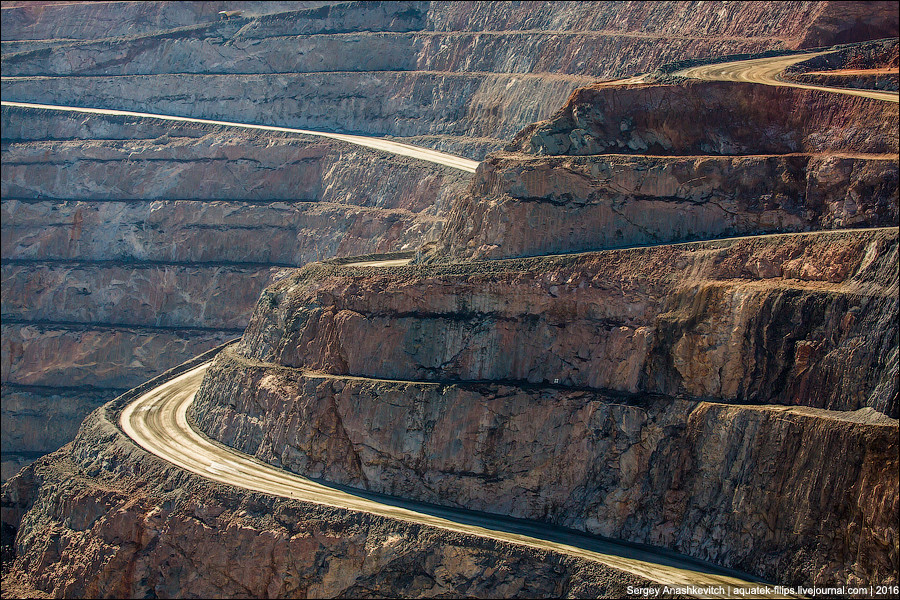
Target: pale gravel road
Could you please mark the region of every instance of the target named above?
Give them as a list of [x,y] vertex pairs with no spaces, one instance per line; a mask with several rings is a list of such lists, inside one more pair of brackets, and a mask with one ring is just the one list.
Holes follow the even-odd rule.
[[[693,586],[703,588],[720,588],[722,593],[701,594],[697,597],[722,598],[746,597],[748,590],[765,584],[736,572],[665,551],[658,552],[622,544],[536,522],[425,504],[413,501],[362,492],[356,494],[317,483],[299,475],[279,469],[210,439],[197,432],[189,425],[186,415],[210,363],[205,363],[147,392],[126,407],[120,418],[120,425],[126,434],[144,449],[188,471],[224,484],[272,495],[363,512],[506,542],[558,552],[594,561],[669,586]],[[771,594],[753,594],[757,597],[783,598],[790,596]]]
[[829,51],[755,59],[697,66],[674,72],[672,75],[709,81],[727,81],[756,83],[779,87],[790,87],[804,89],[819,90],[848,95],[882,100],[897,103],[900,95],[896,92],[830,87],[804,84],[783,80],[778,75],[788,67],[796,63],[829,53]]
[[[759,593],[760,582],[736,572],[709,565],[665,551],[654,551],[621,544],[535,522],[429,505],[403,499],[382,497],[362,492],[356,494],[319,484],[301,476],[279,469],[209,439],[193,430],[187,422],[186,413],[210,363],[206,363],[142,395],[123,411],[120,421],[123,431],[144,449],[186,470],[221,483],[273,495],[364,512],[450,530],[563,553],[599,562],[665,585],[723,589],[723,593],[701,594],[700,597],[720,598],[746,597],[751,588]],[[75,112],[129,116],[237,127],[326,137],[474,173],[478,163],[464,158],[384,139],[297,129],[115,110],[68,107],[3,101],[1,105]],[[824,53],[797,55],[699,66],[676,72],[679,76],[715,81],[744,81],[769,85],[821,90],[897,102],[897,93],[823,87],[783,81],[776,76],[789,65]],[[359,266],[392,266],[406,261],[371,262],[355,263]],[[755,593],[754,597],[785,598],[782,594]],[[640,77],[615,83],[640,83]]]
[[474,173],[479,163],[465,158],[381,138],[346,134],[322,132],[301,129],[261,125],[215,120],[146,113],[130,111],[62,106],[6,101],[1,101],[0,105],[12,107],[29,108],[82,113],[147,118],[178,122],[208,124],[264,131],[280,132],[315,136],[338,140],[365,147],[425,161],[469,172]]

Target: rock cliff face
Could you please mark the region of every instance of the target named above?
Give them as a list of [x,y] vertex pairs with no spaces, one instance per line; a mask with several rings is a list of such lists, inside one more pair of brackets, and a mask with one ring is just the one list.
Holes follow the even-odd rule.
[[[251,298],[282,269],[329,257],[413,249],[436,239],[452,202],[466,184],[458,175],[334,143],[268,133],[256,136],[212,127],[3,107],[2,114],[3,319],[9,342],[3,345],[3,389],[72,418],[59,424],[71,436],[88,398],[107,398],[188,356],[234,334],[246,323]],[[101,107],[404,137],[414,143],[477,158],[501,147],[525,125],[549,117],[575,89],[602,79],[648,71],[681,58],[796,47],[825,12],[821,3],[735,4],[682,3],[630,4],[581,3],[379,2],[351,3],[124,2],[35,4],[3,7],[3,100]],[[38,415],[4,404],[4,461],[55,449],[62,434],[46,438],[28,432]],[[63,408],[58,381],[67,379],[67,369],[53,364],[53,351],[114,361],[95,384],[84,368],[66,384],[72,405]],[[126,331],[153,341],[159,359],[129,357]],[[170,300],[141,297],[156,284],[180,292]],[[82,341],[100,342],[103,352],[80,350]],[[242,15],[220,20],[218,10],[245,10]],[[876,223],[852,215],[845,224]],[[72,311],[50,305],[61,300],[72,303]],[[35,366],[22,365],[26,357],[43,357]],[[790,208],[782,220],[796,224]],[[738,222],[725,229],[744,231]],[[860,211],[881,211],[867,204]]]
[[[895,543],[897,438],[897,229],[773,236],[558,257],[385,269],[375,274],[347,267],[310,267],[265,290],[241,344],[217,357],[191,412],[199,427],[214,438],[289,470],[372,490],[558,523],[613,537],[664,546],[784,582],[817,583],[894,579],[899,558]],[[823,452],[848,462],[820,459]]]
[[50,592],[55,597],[356,597],[443,596],[463,593],[474,596],[613,598],[624,595],[627,587],[652,584],[646,580],[579,558],[413,524],[405,521],[235,490],[189,474],[141,450],[116,427],[120,404],[113,403],[88,416],[74,442],[22,470],[4,485],[2,499],[3,527],[17,526],[17,564],[28,585]]
[[[482,163],[467,195],[457,199],[440,242],[423,264],[374,272],[328,264],[308,267],[265,290],[240,344],[218,356],[192,408],[192,419],[210,436],[283,468],[367,489],[546,521],[644,543],[660,545],[789,584],[897,580],[897,416],[897,149],[895,104],[739,83],[669,85],[599,85],[577,91],[553,118],[525,128],[505,150]],[[509,260],[472,261],[744,234],[742,239]],[[855,224],[878,229],[822,232]],[[764,235],[789,230],[812,234]]]
[[430,260],[504,258],[765,233],[892,225],[897,222],[897,159],[892,155],[812,154],[718,156],[702,155],[673,157],[610,155],[548,157],[498,152],[482,163],[466,197],[456,203]]
[[[594,533],[666,547],[755,573],[781,583],[894,580],[898,557],[892,541],[896,511],[897,422],[869,409],[850,412],[766,406],[742,406],[647,396],[624,396],[586,390],[493,383],[431,384],[325,376],[225,355],[216,361],[204,397],[229,395],[229,405],[200,403],[196,414],[206,431],[222,441],[286,469],[371,490],[491,512],[545,520]],[[836,459],[822,464],[822,451]]]
[[[90,97],[93,106],[397,136],[428,136],[416,142],[480,158],[527,124],[547,117],[573,90],[597,80],[650,71],[671,60],[797,47],[826,8],[817,2],[793,2],[774,5],[718,5],[671,2],[648,7],[635,3],[624,6],[559,1],[548,8],[539,3],[417,2],[368,2],[342,4],[256,16],[250,14],[277,11],[279,2],[250,7],[246,16],[217,22],[214,10],[192,5],[180,10],[135,6],[130,2],[122,20],[133,24],[124,40],[120,24],[103,33],[88,23],[91,18],[102,24],[113,18],[102,5],[54,10],[8,9],[4,16],[13,32],[4,48],[4,90],[6,99],[72,105]],[[254,103],[243,102],[246,89],[254,89]],[[472,144],[472,138],[488,140],[486,144]]]
[[[896,419],[896,333],[889,324],[897,309],[895,271],[897,251],[896,228],[867,232],[778,236],[551,258],[400,269],[370,274],[355,269],[312,268],[286,278],[263,293],[237,352],[248,359],[336,374],[427,381],[480,380],[559,384],[570,387],[687,395],[736,402],[795,404],[850,411],[869,406]],[[857,360],[859,371],[849,376]]]
[[697,82],[678,85],[599,85],[577,91],[552,119],[526,127],[503,152],[482,163],[467,197],[455,206],[431,260],[499,258],[671,242],[726,236],[867,226],[887,226],[897,223],[897,137],[893,124],[900,118],[896,104],[817,91],[746,84]]
[[413,249],[438,235],[449,198],[465,186],[468,174],[319,138],[278,134],[265,135],[203,125],[168,126],[159,121],[3,107],[2,179],[2,349],[4,477],[23,460],[54,449],[73,436],[82,418],[91,409],[166,368],[241,334],[260,291],[284,270],[326,257]]
[[[788,584],[898,583],[898,228],[896,105],[743,84],[581,85],[697,54],[798,47],[896,30],[896,20],[839,3],[457,3],[347,4],[243,16],[214,22],[198,3],[170,12],[127,2],[132,37],[101,39],[90,19],[108,14],[106,5],[2,14],[25,33],[3,44],[4,99],[96,105],[394,135],[477,158],[534,121],[481,166],[474,181],[454,172],[301,136],[248,134],[222,128],[3,108],[3,440],[24,459],[63,441],[59,432],[42,434],[36,408],[70,419],[96,401],[244,331],[241,341],[218,355],[188,416],[207,435],[282,468],[359,488],[537,520],[674,550]],[[74,442],[23,470],[3,487],[3,532],[16,532],[16,569],[30,583],[59,597],[509,595],[615,597],[640,580],[577,559],[217,486],[146,454],[115,425],[128,394],[89,415]],[[326,261],[287,271],[315,258],[418,248],[416,265],[374,268]],[[749,237],[625,249],[617,247],[743,234]]]

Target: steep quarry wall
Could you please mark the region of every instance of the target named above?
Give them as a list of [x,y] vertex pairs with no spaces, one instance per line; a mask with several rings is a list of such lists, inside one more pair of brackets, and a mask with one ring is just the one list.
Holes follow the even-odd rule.
[[897,224],[898,217],[897,104],[824,92],[749,84],[688,82],[675,85],[599,85],[576,91],[564,107],[549,120],[525,128],[506,149],[483,162],[466,197],[453,207],[440,241],[428,260],[501,258],[671,242],[727,236]]
[[894,225],[898,219],[898,163],[895,155],[807,154],[736,156],[636,156],[607,154],[584,156],[547,157],[499,152],[482,163],[468,193],[454,205],[438,246],[429,259],[467,258],[484,259],[537,255],[765,233]]
[[[414,143],[477,158],[503,146],[522,126],[550,116],[574,90],[600,79],[632,75],[681,58],[796,47],[823,11],[822,4],[596,3],[365,2],[359,3],[120,2],[36,4],[2,9],[3,100],[101,107],[403,137]],[[38,375],[45,367],[55,383],[67,377],[50,356],[57,350],[81,357],[80,340],[98,340],[106,350],[89,361],[111,360],[114,365],[101,379],[113,388],[96,389],[87,370],[71,380],[64,392],[82,399],[107,397],[174,363],[132,358],[118,327],[178,348],[158,355],[183,357],[237,333],[251,306],[245,302],[281,269],[328,257],[412,249],[435,240],[462,181],[441,169],[429,171],[414,163],[331,143],[274,135],[234,134],[206,126],[3,108],[3,193],[3,320],[11,342],[4,346],[4,390],[35,399],[36,407],[59,403],[60,389]],[[4,407],[4,460],[56,448],[60,436],[25,447],[12,440],[38,438],[27,431],[40,417]],[[151,318],[150,311],[168,308],[162,300],[138,296],[162,276],[180,291],[171,314]],[[206,278],[231,268],[249,278],[224,287]],[[201,345],[182,344],[178,328],[189,328]],[[137,309],[131,315],[111,307],[116,299]],[[51,300],[73,302],[71,311],[50,308]],[[209,311],[210,295],[232,310]],[[221,20],[217,11],[244,9],[244,14]],[[80,409],[61,427],[72,435]],[[134,277],[126,277],[124,263],[138,262]],[[186,275],[198,263],[200,278]],[[77,274],[78,288],[63,282]],[[40,356],[30,368],[21,361]]]
[[64,598],[99,597],[300,597],[402,597],[406,596],[441,597],[445,595],[620,598],[630,586],[646,586],[652,582],[591,561],[560,553],[468,535],[410,522],[228,488],[187,473],[145,452],[119,431],[116,422],[124,400],[97,410],[86,419],[75,441],[23,470],[2,487],[2,527],[18,529],[17,562],[25,585]]
[[[338,374],[409,380],[481,380],[549,383],[629,392],[686,393],[692,396],[755,403],[799,404],[848,411],[869,406],[896,418],[896,365],[890,357],[898,335],[888,324],[897,310],[895,268],[897,252],[896,229],[846,233],[778,236],[563,257],[401,269],[397,274],[342,273],[316,267],[286,278],[263,293],[237,352],[250,359]],[[838,385],[808,386],[806,378]],[[861,369],[851,378],[849,368],[858,362]],[[790,322],[790,334],[779,328]]]
[[[573,90],[599,80],[650,71],[673,60],[796,47],[823,10],[821,2],[720,5],[674,1],[655,5],[558,2],[546,7],[539,3],[417,2],[349,3],[256,16],[249,14],[276,10],[278,6],[248,7],[248,15],[218,22],[214,14],[186,8],[177,16],[161,9],[128,5],[129,19],[143,23],[129,29],[126,40],[115,26],[106,34],[92,31],[84,22],[89,15],[102,21],[113,18],[104,7],[56,10],[60,22],[70,14],[74,34],[62,35],[65,25],[53,21],[49,7],[38,19],[17,8],[6,18],[11,24],[3,52],[4,97],[9,100],[79,105],[88,97],[94,106],[233,120],[417,138],[417,142],[480,159],[488,149],[496,149],[525,125],[547,117]],[[254,103],[239,101],[252,87]],[[473,144],[469,138],[484,138],[488,143]]]
[[[110,7],[101,2],[22,2],[20,6],[4,6],[0,23],[5,31],[4,42],[23,40],[45,41],[76,40],[91,40],[99,38],[135,35],[147,32],[190,26],[219,20],[218,11],[248,9],[248,3],[228,0],[160,2],[118,2],[119,6]],[[265,0],[252,3],[252,14],[261,15],[301,8],[314,8],[331,3],[312,0],[288,1]]]
[[346,267],[312,266],[265,291],[241,343],[218,357],[190,412],[200,428],[214,438],[286,469],[375,491],[552,522],[608,536],[668,547],[785,582],[871,581],[895,578],[899,555],[890,539],[896,529],[897,399],[897,229],[764,237],[572,256],[386,269],[374,273]]
[[[667,547],[783,582],[889,581],[896,576],[897,555],[890,538],[897,512],[889,500],[897,491],[897,422],[868,409],[851,413],[769,406],[746,407],[655,397],[625,397],[589,391],[492,383],[435,384],[328,377],[225,355],[208,375],[216,384],[205,393],[231,394],[229,405],[202,406],[196,415],[207,432],[228,444],[284,468],[361,488],[466,508],[544,520],[603,535]],[[820,453],[824,451],[836,459],[823,464]],[[809,487],[789,483],[811,480]]]
[[[300,136],[239,133],[220,128],[3,108],[3,461],[24,462],[63,443],[86,410],[128,386],[238,334],[259,291],[266,284],[241,343],[219,355],[189,417],[209,435],[284,468],[347,485],[548,522],[679,551],[787,584],[896,584],[898,569],[897,111],[894,105],[737,83],[582,87],[599,79],[633,75],[678,58],[801,47],[897,34],[893,6],[858,9],[848,3],[372,3],[286,11],[216,20],[198,2],[172,12],[151,3],[123,3],[125,22],[109,25],[111,4],[4,11],[3,100],[102,106],[396,136],[477,158],[506,144],[521,127],[540,118],[482,166],[472,187],[456,172]],[[91,414],[74,443],[25,470],[3,488],[3,535],[17,529],[17,569],[33,584],[58,596],[516,595],[618,597],[633,579],[569,558],[215,486],[150,456],[124,437],[115,424],[121,401]],[[330,256],[432,247],[425,264],[377,270],[325,262],[290,274],[284,269]],[[877,229],[787,235],[512,260],[470,261],[720,236],[885,225]]]
[[898,139],[891,125],[899,110],[894,103],[815,90],[778,87],[746,83],[686,81],[679,85],[638,85],[630,86],[598,85],[576,91],[563,108],[545,122],[533,124],[519,133],[507,149],[526,153],[550,155],[582,155],[612,153],[677,155],[681,154],[718,155],[756,154],[782,154],[796,152],[843,152],[897,153]]
[[465,186],[468,174],[319,138],[249,132],[203,125],[168,125],[161,121],[3,107],[2,213],[3,420],[4,477],[33,455],[53,450],[73,436],[86,412],[148,377],[241,333],[261,290],[284,269],[327,257],[413,249],[438,235],[449,198]]

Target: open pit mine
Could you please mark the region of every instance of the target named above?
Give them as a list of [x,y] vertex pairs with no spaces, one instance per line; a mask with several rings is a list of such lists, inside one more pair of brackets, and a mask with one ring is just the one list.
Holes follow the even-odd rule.
[[2,177],[2,598],[220,598],[423,597],[628,598],[897,597],[900,580],[900,438],[898,11],[892,2],[2,2]]

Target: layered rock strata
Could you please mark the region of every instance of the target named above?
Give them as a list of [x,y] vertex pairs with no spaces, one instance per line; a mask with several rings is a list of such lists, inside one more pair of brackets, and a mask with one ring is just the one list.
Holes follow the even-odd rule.
[[[896,526],[897,402],[897,229],[766,237],[557,257],[385,269],[376,273],[345,267],[311,266],[265,291],[241,343],[218,357],[190,412],[200,428],[213,437],[287,469],[372,490],[553,522],[623,539],[664,546],[788,583],[892,580],[897,570]],[[821,461],[822,450],[843,460]]]
[[[246,16],[220,21],[213,12],[195,7],[178,11],[128,4],[121,20],[132,24],[125,39],[115,25],[104,34],[91,28],[90,17],[103,24],[112,18],[103,6],[36,10],[8,9],[3,67],[5,99],[56,104],[77,104],[89,96],[94,106],[347,131],[418,138],[417,142],[479,158],[529,123],[545,118],[575,89],[593,81],[650,71],[672,60],[797,47],[826,10],[820,2],[798,2],[775,5],[694,5],[672,2],[649,7],[560,2],[553,5],[457,2],[371,2],[342,4],[260,15],[278,9],[279,3],[248,4]],[[253,105],[238,101],[248,87],[255,89]],[[485,144],[471,144],[469,137],[487,140]]]
[[454,206],[440,240],[428,260],[491,259],[767,233],[894,225],[898,219],[897,104],[816,91],[751,84],[686,82],[678,85],[599,85],[577,91],[552,119],[526,127],[503,152],[483,162],[466,197]]
[[429,260],[504,258],[768,233],[892,225],[898,221],[898,162],[894,155],[806,154],[735,156],[634,156],[606,154],[583,156],[547,157],[498,152],[482,163],[467,195],[454,205],[440,242]]
[[584,559],[373,515],[236,490],[181,471],[137,447],[115,425],[123,402],[98,409],[87,418],[74,442],[22,470],[3,486],[2,506],[4,534],[18,529],[16,567],[24,584],[62,598],[99,597],[338,597],[444,597],[448,595],[539,597],[621,597],[629,586],[648,586],[653,582]]
[[53,450],[73,436],[81,419],[96,406],[170,366],[241,334],[260,291],[285,269],[323,258],[415,248],[438,235],[450,198],[466,184],[467,173],[318,138],[243,131],[206,125],[168,124],[154,120],[3,107],[2,190],[3,441],[4,463],[11,469],[36,454]]
[[792,65],[781,75],[785,79],[802,83],[822,86],[897,91],[900,84],[898,69],[900,65],[900,43],[897,38],[888,39],[852,45],[843,50],[823,55]]
[[[575,89],[599,79],[636,74],[682,58],[799,47],[815,28],[822,44],[839,25],[840,3],[724,4],[659,3],[655,4],[422,2],[304,3],[264,2],[156,3],[38,3],[3,7],[3,100],[82,105],[404,137],[419,144],[480,159],[525,125],[548,116]],[[222,288],[184,279],[181,263],[203,263],[205,271],[242,266],[249,278],[242,296],[251,295],[278,269],[332,256],[410,249],[435,239],[458,183],[445,171],[434,173],[363,151],[275,135],[232,137],[213,127],[43,112],[3,107],[3,238],[4,286],[27,296],[4,295],[4,324],[24,348],[5,346],[4,385],[26,386],[11,374],[28,372],[32,394],[41,396],[50,384],[16,364],[21,357],[43,355],[58,346],[24,347],[42,343],[43,333],[25,336],[14,332],[20,326],[50,328],[71,347],[96,315],[94,338],[102,338],[114,326],[144,327],[141,336],[178,340],[163,322],[206,332],[209,344],[222,338],[196,313],[151,320],[118,313],[108,307],[113,295],[78,294],[72,286],[50,290],[44,298],[74,300],[74,317],[32,296],[43,284],[24,275],[31,267],[52,283],[67,274],[97,273],[96,260],[121,273],[123,261],[145,262],[192,289],[186,302],[199,310],[197,295]],[[136,383],[139,369],[158,370],[141,358],[131,368],[124,348],[114,380]],[[123,281],[112,294],[135,307],[142,283]],[[4,447],[4,453],[45,451],[57,444],[49,442],[41,447]],[[234,302],[232,315],[245,314],[246,304]],[[245,11],[220,20],[218,10]],[[846,224],[876,223],[851,215]],[[161,305],[151,298],[137,313]],[[11,413],[3,419],[19,430]],[[740,222],[725,229],[743,232]],[[782,220],[795,223],[790,209]],[[105,274],[96,283],[114,281]]]

